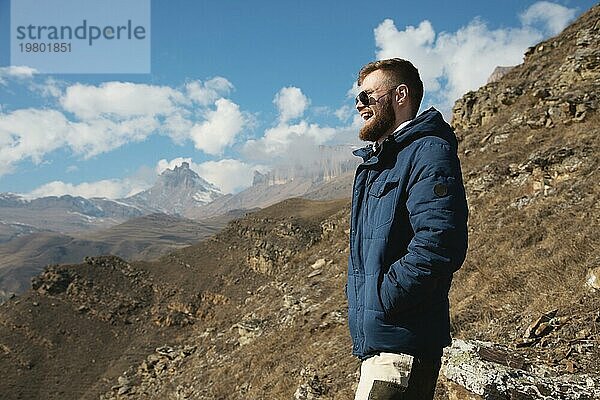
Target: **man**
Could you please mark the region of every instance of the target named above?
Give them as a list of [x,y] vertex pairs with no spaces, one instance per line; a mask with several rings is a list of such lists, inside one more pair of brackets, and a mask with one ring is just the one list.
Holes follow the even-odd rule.
[[353,354],[362,359],[360,379],[355,400],[376,399],[432,399],[441,363],[442,348],[450,344],[448,293],[453,273],[463,264],[467,247],[467,207],[459,160],[457,156],[457,141],[452,129],[433,107],[416,117],[423,94],[423,86],[417,70],[408,60],[390,59],[367,64],[360,71],[358,81],[361,91],[356,98],[356,108],[365,122],[359,133],[360,139],[374,143],[353,152],[365,161],[357,167],[353,188],[347,294],[349,306],[349,327],[353,342]]

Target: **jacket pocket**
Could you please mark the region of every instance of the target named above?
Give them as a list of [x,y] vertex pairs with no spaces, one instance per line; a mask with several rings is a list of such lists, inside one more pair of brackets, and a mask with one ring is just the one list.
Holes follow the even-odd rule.
[[385,181],[374,181],[369,188],[368,205],[368,224],[370,224],[373,229],[373,233],[379,229],[387,225],[392,222],[395,213],[398,190],[398,181]]

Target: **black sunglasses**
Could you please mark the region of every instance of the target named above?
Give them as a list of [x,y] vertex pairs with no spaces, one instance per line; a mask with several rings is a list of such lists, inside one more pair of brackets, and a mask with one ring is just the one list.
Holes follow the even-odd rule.
[[[356,96],[355,101],[355,105],[357,105],[359,101],[365,106],[375,104],[382,98],[384,97],[393,91],[395,91],[398,87],[394,87],[378,98],[375,98],[367,93],[366,91],[362,91]],[[370,101],[373,100],[373,102]]]

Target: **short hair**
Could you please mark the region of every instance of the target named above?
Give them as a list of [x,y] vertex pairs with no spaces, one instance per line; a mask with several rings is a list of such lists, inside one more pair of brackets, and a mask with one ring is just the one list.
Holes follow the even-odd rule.
[[391,86],[397,86],[401,84],[406,84],[409,90],[409,97],[411,101],[412,108],[411,112],[413,117],[417,115],[423,96],[423,84],[420,78],[417,68],[409,61],[398,58],[380,60],[369,63],[362,67],[359,73],[357,81],[359,87],[367,75],[377,70],[383,70]]

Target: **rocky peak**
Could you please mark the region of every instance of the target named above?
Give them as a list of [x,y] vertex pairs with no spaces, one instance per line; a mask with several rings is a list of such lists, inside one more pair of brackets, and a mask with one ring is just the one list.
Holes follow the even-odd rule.
[[173,170],[167,169],[161,174],[158,181],[165,186],[173,188],[183,187],[184,188],[192,188],[196,187],[202,191],[211,190],[219,191],[217,190],[219,189],[202,178],[192,170],[190,168],[188,162],[183,162],[181,166],[176,166]]
[[194,171],[190,167],[189,163],[183,162],[181,166],[177,166],[173,169],[167,169],[161,174],[153,187],[147,190],[125,199],[128,203],[132,203],[144,208],[169,214],[182,214],[187,210],[206,204],[222,196],[222,192],[218,188],[201,177]]

